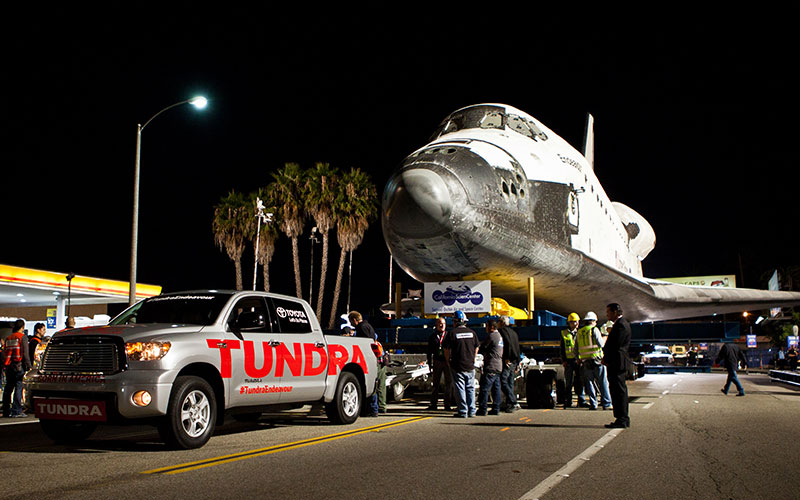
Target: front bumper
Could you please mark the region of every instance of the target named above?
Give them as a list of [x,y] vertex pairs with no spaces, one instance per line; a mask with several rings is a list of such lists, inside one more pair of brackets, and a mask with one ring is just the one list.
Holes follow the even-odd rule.
[[[145,419],[166,415],[171,389],[177,373],[171,370],[134,370],[130,369],[111,375],[43,373],[36,369],[27,374],[23,382],[26,406],[34,410],[34,398],[57,399],[68,399],[90,401],[104,401],[108,413],[106,421],[113,422],[121,420]],[[133,401],[133,395],[139,391],[147,391],[151,396],[151,402],[146,406],[137,406]]]

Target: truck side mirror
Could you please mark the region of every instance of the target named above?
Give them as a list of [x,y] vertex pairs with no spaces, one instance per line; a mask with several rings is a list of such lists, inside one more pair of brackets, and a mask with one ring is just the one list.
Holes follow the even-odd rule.
[[243,312],[238,317],[234,326],[234,330],[243,331],[253,331],[263,329],[266,327],[266,320],[264,314],[260,312]]

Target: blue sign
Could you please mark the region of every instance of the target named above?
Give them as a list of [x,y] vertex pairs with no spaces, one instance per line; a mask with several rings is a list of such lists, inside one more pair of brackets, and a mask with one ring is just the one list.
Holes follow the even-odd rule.
[[798,336],[787,336],[787,347],[792,347],[792,345],[798,345]]
[[750,348],[756,348],[757,344],[756,335],[747,335],[747,347]]
[[57,309],[53,308],[47,308],[46,327],[48,329],[52,329],[56,328],[56,321]]
[[468,313],[491,312],[491,280],[481,281],[424,283],[424,313],[431,314],[452,313],[458,310]]

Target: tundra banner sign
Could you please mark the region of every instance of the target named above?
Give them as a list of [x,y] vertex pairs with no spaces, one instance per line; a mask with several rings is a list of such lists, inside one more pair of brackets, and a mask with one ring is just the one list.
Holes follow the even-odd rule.
[[466,313],[491,312],[491,280],[465,281],[430,283],[424,283],[424,314],[451,313],[457,310],[461,310]]

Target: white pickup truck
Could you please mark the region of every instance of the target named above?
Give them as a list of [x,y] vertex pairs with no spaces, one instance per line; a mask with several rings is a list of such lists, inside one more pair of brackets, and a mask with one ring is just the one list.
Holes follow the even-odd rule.
[[357,420],[363,399],[375,392],[377,368],[376,346],[371,339],[324,335],[310,305],[299,299],[270,293],[219,291],[212,290],[164,294],[141,301],[114,318],[108,326],[79,328],[55,333],[49,342],[39,364],[24,377],[26,403],[33,408],[44,432],[56,442],[78,442],[87,439],[98,424],[150,423],[156,425],[163,440],[173,447],[189,449],[203,446],[226,414],[239,419],[257,419],[263,412],[300,407],[306,404],[323,403],[328,417],[333,423],[350,424]]

